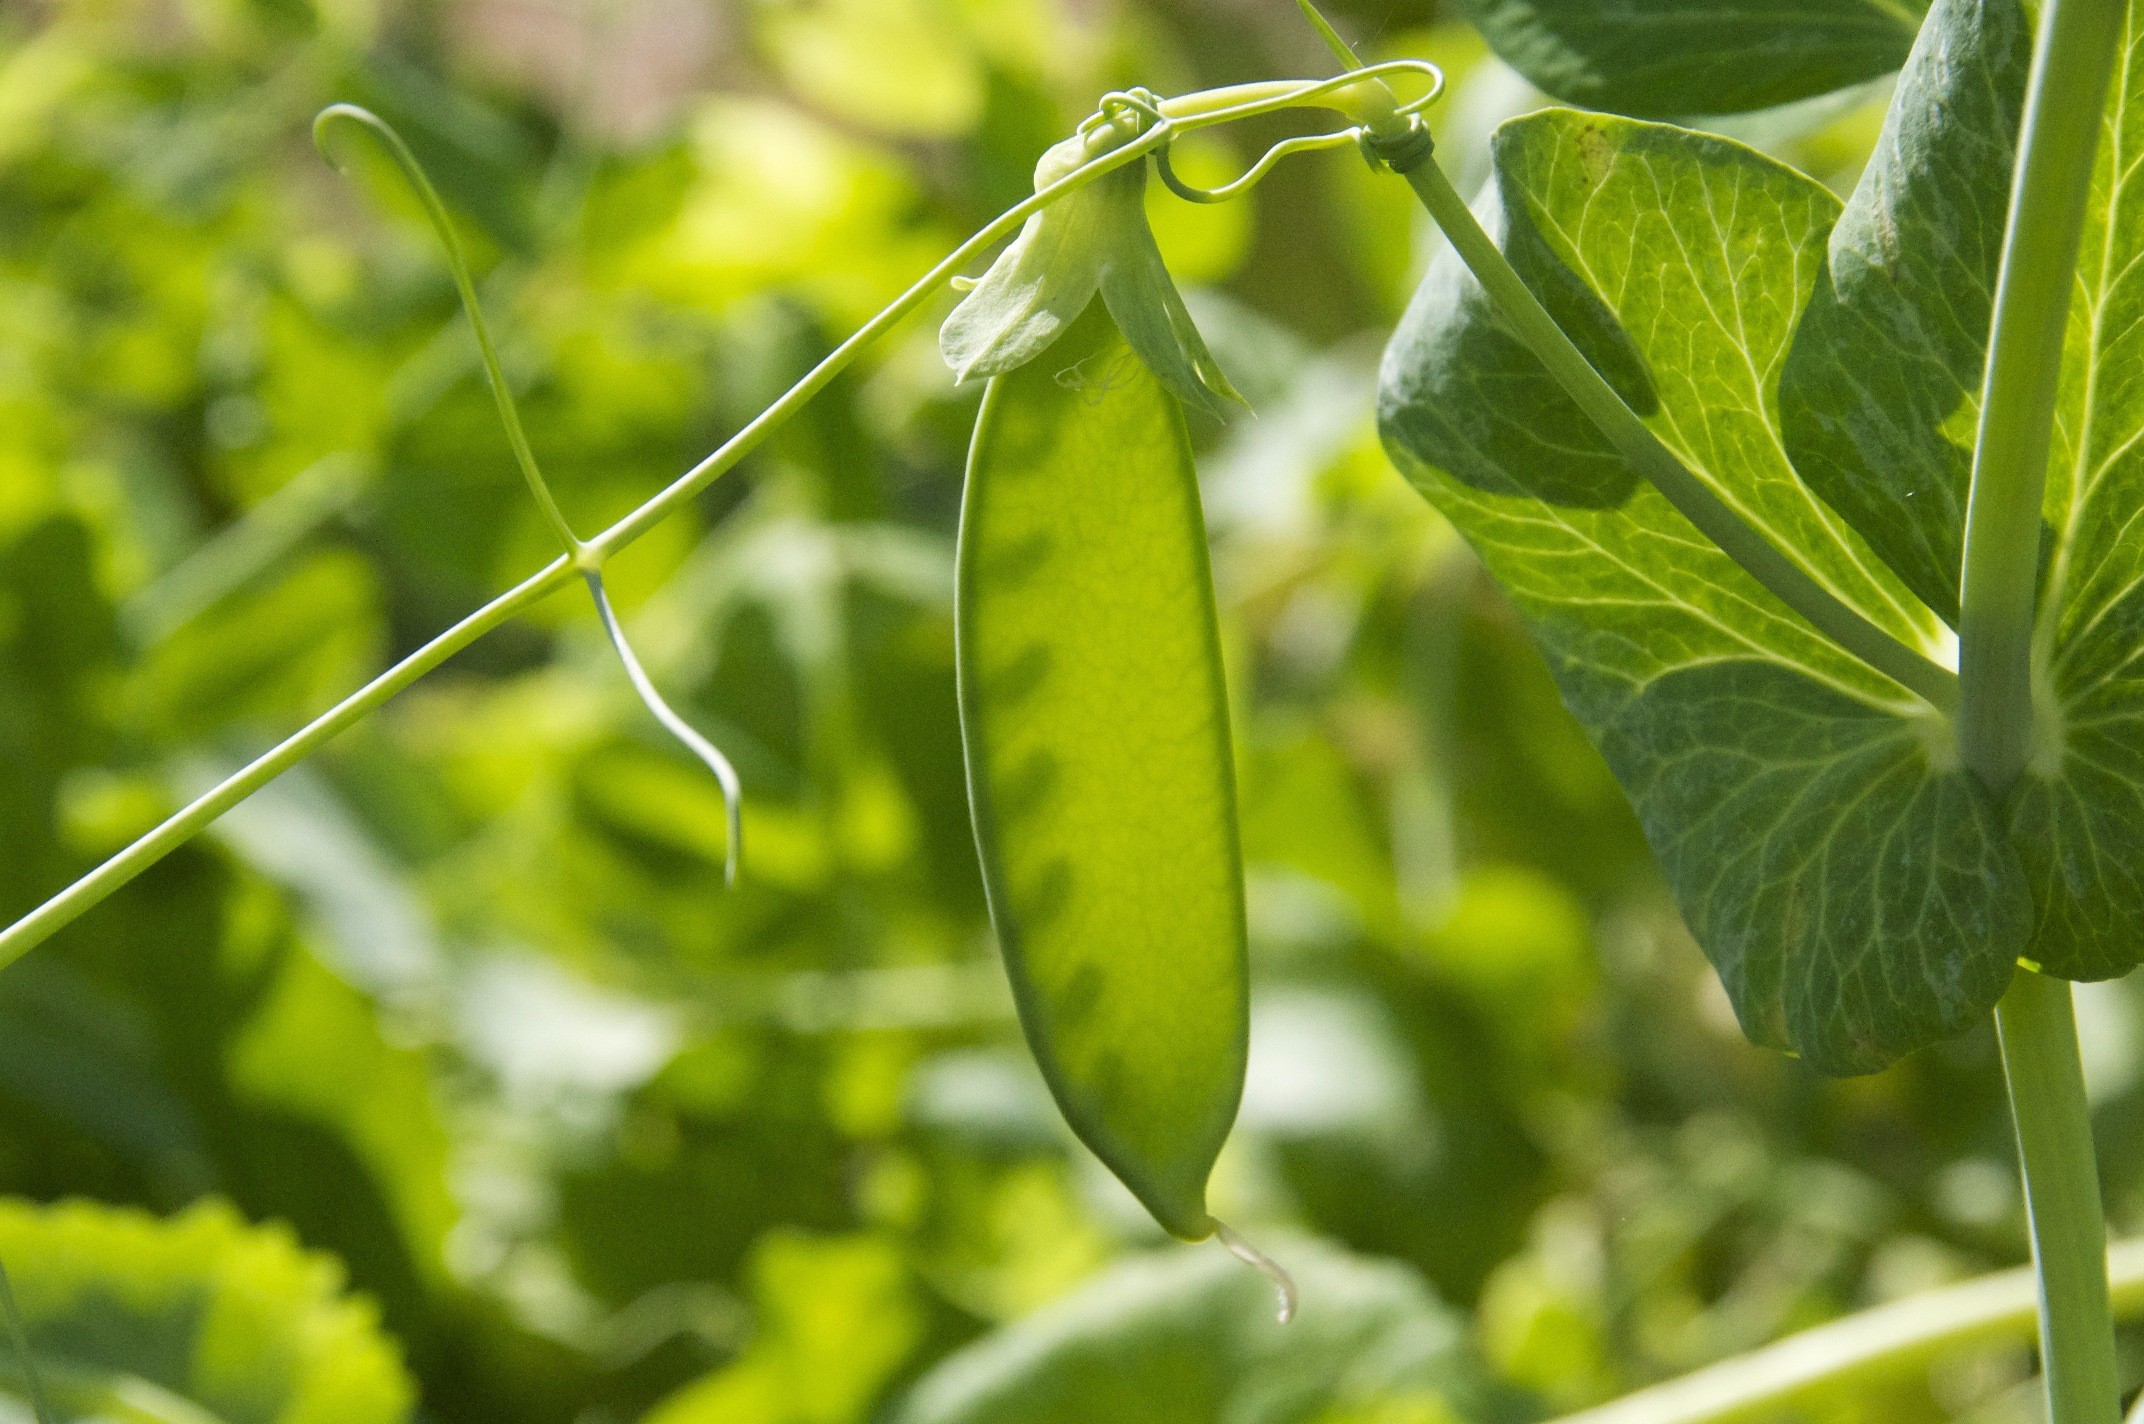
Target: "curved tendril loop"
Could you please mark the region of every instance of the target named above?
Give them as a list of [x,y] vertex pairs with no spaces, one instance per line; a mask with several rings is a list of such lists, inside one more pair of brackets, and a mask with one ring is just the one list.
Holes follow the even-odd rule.
[[1190,184],[1176,174],[1171,164],[1167,145],[1155,152],[1157,174],[1170,191],[1187,201],[1205,204],[1221,203],[1239,196],[1257,184],[1282,159],[1296,154],[1327,150],[1355,143],[1362,130],[1348,130],[1294,137],[1274,143],[1246,172],[1229,182],[1210,188]]
[[[1282,94],[1196,115],[1170,117],[1165,102],[1143,86],[1107,94],[1076,130],[1083,137],[1110,125],[1127,130],[1132,139],[1158,139],[1152,151],[1157,175],[1170,191],[1188,202],[1210,204],[1228,201],[1250,190],[1285,157],[1355,145],[1372,164],[1382,164],[1398,138],[1419,140],[1427,134],[1419,114],[1442,95],[1446,81],[1441,69],[1425,60],[1399,59],[1354,68],[1326,80],[1307,82]],[[1425,76],[1429,82],[1423,93],[1392,108],[1393,117],[1405,122],[1400,135],[1376,136],[1365,123],[1322,133],[1295,136],[1275,142],[1240,176],[1212,188],[1191,184],[1175,172],[1169,154],[1178,134],[1291,107],[1306,106],[1352,86],[1403,73]]]
[[422,203],[444,249],[466,315],[475,333],[486,374],[512,450],[533,495],[574,561],[581,566],[602,625],[631,682],[652,715],[711,770],[723,790],[727,823],[725,886],[736,884],[741,847],[741,781],[724,754],[680,717],[658,693],[631,648],[609,602],[599,570],[601,557],[573,533],[541,472],[521,422],[516,401],[506,381],[467,264],[441,198],[399,132],[375,114],[354,104],[339,103],[322,110],[313,123],[316,146],[331,163],[336,162],[327,137],[336,121],[353,122],[374,135],[391,156]]
[[467,318],[472,327],[489,384],[516,461],[533,496],[570,553],[578,557],[583,545],[573,532],[539,468],[524,431],[478,299],[471,273],[443,202],[421,165],[397,131],[379,116],[357,105],[339,102],[320,111],[312,128],[316,146],[333,167],[342,168],[327,138],[338,121],[353,123],[372,134],[388,153],[423,206],[443,248]]
[[583,573],[603,627],[632,684],[652,715],[707,766],[722,787],[725,804],[727,835],[724,874],[725,886],[735,886],[741,854],[741,782],[732,764],[718,748],[683,719],[661,696],[635,655],[612,608],[599,572],[588,570]]

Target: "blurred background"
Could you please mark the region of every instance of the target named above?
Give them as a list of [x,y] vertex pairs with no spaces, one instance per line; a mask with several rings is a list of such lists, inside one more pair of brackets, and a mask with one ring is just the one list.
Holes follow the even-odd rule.
[[[1209,1245],[1176,1253],[1061,1125],[1019,1041],[988,930],[966,814],[953,690],[950,556],[973,393],[950,389],[928,309],[738,470],[612,565],[612,592],[656,680],[736,760],[746,785],[744,878],[726,892],[719,788],[644,713],[576,590],[488,638],[0,977],[0,1194],[36,1203],[83,1197],[167,1216],[217,1201],[335,1261],[407,1361],[420,1417],[448,1424],[843,1424],[937,1418],[1418,1424],[1545,1418],[1850,1310],[2026,1259],[1992,1035],[1979,1031],[1874,1078],[1828,1083],[1749,1045],[1675,915],[1617,788],[1562,710],[1536,653],[1453,534],[1385,463],[1369,421],[1375,359],[1431,240],[1405,189],[1344,152],[1284,166],[1246,201],[1204,210],[1153,196],[1161,244],[1254,415],[1198,429],[1236,709],[1256,981],[1250,1087],[1214,1189],[1217,1213],[1306,1269],[1306,1317],[1291,1338],[1213,1324],[1268,1309],[1260,1284]],[[1027,193],[1033,160],[1104,92],[1331,72],[1291,0],[4,0],[0,21],[0,921],[26,911],[201,789],[549,557],[549,535],[517,479],[435,241],[404,190],[368,168],[344,180],[314,153],[309,120],[328,101],[363,102],[401,127],[457,214],[538,452],[576,526],[593,532],[694,463],[970,230]],[[1454,77],[1436,125],[1446,164],[1479,177],[1486,130],[1540,100],[1436,0],[1352,0],[1334,17],[1374,55],[1434,58]],[[2144,1218],[2144,1079],[2137,994],[2122,983],[2081,990],[2088,1064],[2117,1228]],[[1826,1406],[1826,1420],[2029,1418],[2025,1354],[1995,1350]],[[1881,85],[1720,125],[1844,189],[1881,120]],[[1062,1338],[1083,1307],[1068,1375],[962,1404],[959,1383]],[[1180,148],[1194,181],[1231,174],[1279,124]],[[1077,1402],[1110,1379],[1147,1382],[1114,1406]],[[1363,1364],[1402,1336],[1404,1369]]]

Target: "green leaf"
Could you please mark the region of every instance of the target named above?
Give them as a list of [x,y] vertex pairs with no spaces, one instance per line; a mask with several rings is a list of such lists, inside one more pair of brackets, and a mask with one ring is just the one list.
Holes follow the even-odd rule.
[[2099,153],[2064,355],[2063,381],[2044,507],[2042,613],[2035,660],[2047,670],[2052,722],[2011,806],[2012,836],[2033,883],[2040,919],[2028,956],[2060,976],[2084,979],[2114,978],[2144,961],[2144,754],[2136,730],[2144,718],[2144,670],[2137,651],[2144,632],[2144,549],[2133,529],[2144,495],[2144,219],[2144,29],[2131,6]]
[[1787,449],[1804,480],[1858,529],[1922,600],[1952,624],[1957,619],[1964,516],[1989,324],[2033,28],[2014,0],[1939,0],[1903,74],[1875,150],[1837,224],[1782,375],[1779,399]]
[[923,1337],[923,1320],[898,1247],[874,1237],[813,1237],[780,1228],[761,1237],[752,1266],[753,1295],[759,1311],[751,1346],[739,1359],[666,1397],[646,1415],[647,1424],[842,1424],[871,1417],[871,1406]]
[[1245,917],[1228,712],[1203,520],[1188,437],[1176,403],[1098,309],[1081,320],[1050,355],[993,381],[973,437],[958,560],[959,689],[974,816],[991,911],[1028,1039],[1069,1123],[1170,1231],[1195,1240],[1211,1232],[1203,1188],[1241,1097],[1246,1043]]
[[177,631],[137,666],[131,681],[130,708],[141,725],[172,741],[204,736],[231,723],[297,721],[316,713],[360,683],[376,663],[383,638],[376,576],[363,558],[350,551],[328,550],[306,556],[277,581],[232,598]]
[[1922,8],[1915,0],[1636,0],[1464,0],[1465,11],[1499,55],[1545,92],[1566,102],[1647,117],[1741,112],[1809,97],[1881,76],[1899,67],[1912,44]]
[[[281,1229],[248,1227],[222,1204],[204,1204],[166,1222],[136,1211],[76,1202],[50,1208],[0,1202],[0,1256],[12,1278],[39,1376],[63,1416],[233,1424],[393,1424],[409,1416],[414,1392],[394,1349],[378,1332],[370,1306],[343,1298],[340,1269],[327,1259],[303,1253]],[[0,1352],[0,1381],[19,1398],[24,1385],[12,1352]]]
[[[2031,17],[2013,0],[1948,0],[1934,10],[1872,164],[1843,217],[1781,394],[1792,451],[1808,476],[1939,609],[1954,610],[1978,394],[2030,47]],[[2130,101],[2144,79],[2144,51],[2132,12],[2084,238],[2044,511],[2044,583],[2037,658],[2047,677],[2047,719],[2033,763],[2007,809],[2012,840],[2030,878],[2038,920],[2025,957],[2062,976],[2097,980],[2127,972],[2144,954],[2144,764],[2133,728],[2144,715],[2144,675],[2134,656],[2144,617],[2144,554],[2129,529],[2144,496],[2144,385],[2136,376],[2144,326],[2144,189],[2136,171],[2144,143],[2144,102]]]
[[[1746,1031],[1833,1073],[1868,1071],[1981,1018],[2005,988],[2031,919],[2020,868],[1985,797],[1961,769],[1942,723],[1898,689],[1824,642],[1629,472],[1530,354],[1502,329],[1474,280],[1447,254],[1432,271],[1386,357],[1382,418],[1388,446],[1403,469],[1471,540],[1535,627],[1566,697],[1629,793],[1692,931],[1718,968]],[[1846,523],[1798,479],[1781,442],[1778,383],[1839,208],[1817,183],[1726,140],[1657,125],[1552,110],[1503,127],[1483,220],[1548,307],[1671,449],[1742,516],[1846,602],[1906,642],[1939,651],[1947,632]]]
[[1479,1392],[1457,1318],[1406,1267],[1359,1258],[1312,1241],[1283,1242],[1275,1254],[1302,1288],[1303,1312],[1287,1326],[1274,1322],[1269,1288],[1220,1251],[1183,1249],[1123,1263],[1068,1297],[954,1355],[921,1381],[894,1419],[899,1424],[1170,1424],[1199,1419],[1255,1424],[1374,1419],[1450,1424],[1475,1414]]

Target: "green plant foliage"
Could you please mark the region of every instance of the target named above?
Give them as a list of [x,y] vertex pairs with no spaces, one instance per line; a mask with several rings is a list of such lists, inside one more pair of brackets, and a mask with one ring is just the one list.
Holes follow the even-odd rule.
[[1210,1233],[1204,1182],[1234,1117],[1244,1075],[1246,1023],[1245,925],[1228,707],[1194,464],[1180,409],[1102,312],[1094,311],[1052,348],[1049,357],[996,379],[977,423],[964,502],[959,557],[960,692],[977,834],[993,916],[1028,1037],[1070,1123],[1173,1233],[1196,1240]]
[[1853,524],[1926,605],[1956,625],[1965,507],[1993,294],[2031,43],[2030,18],[2016,0],[1938,0],[1900,84],[1867,167],[1829,235],[1825,259],[1779,379],[1780,422],[1788,455],[1811,488]]
[[[1941,725],[1888,683],[1817,639],[1626,469],[1533,358],[1504,333],[1465,270],[1449,260],[1427,280],[1388,354],[1383,422],[1396,460],[1473,541],[1535,623],[1571,705],[1624,782],[1696,936],[1720,971],[1747,1032],[1832,1072],[1867,1072],[1981,1017],[2002,992],[2032,919],[2022,872],[1991,803],[1959,766]],[[1799,478],[1782,445],[1777,384],[1840,206],[1815,182],[1728,141],[1663,126],[1552,111],[1500,129],[1485,213],[1510,258],[1671,449],[1749,522],[1870,619],[1910,643],[1937,646],[1941,626],[1858,535]]]
[[922,1322],[897,1247],[886,1240],[813,1238],[780,1231],[763,1238],[752,1269],[762,1329],[742,1359],[662,1401],[647,1415],[647,1424],[816,1424],[860,1418],[921,1340]]
[[[207,1203],[169,1222],[83,1202],[43,1208],[0,1202],[0,1259],[7,1260],[32,1354],[44,1386],[63,1415],[144,1421],[216,1418],[235,1424],[395,1424],[409,1415],[415,1395],[394,1348],[380,1335],[370,1306],[342,1297],[343,1272],[330,1260],[300,1251],[284,1230],[247,1228],[225,1207]],[[19,1400],[24,1383],[16,1360],[0,1353],[0,1377]]]
[[[889,335],[742,464],[605,569],[618,616],[677,709],[733,753],[746,789],[747,863],[726,892],[722,796],[635,702],[578,589],[526,610],[0,975],[0,1197],[101,1201],[152,1239],[210,1201],[341,1270],[406,1358],[422,1419],[458,1424],[714,1419],[729,1424],[885,1424],[940,1362],[1102,1289],[1161,1232],[1070,1134],[1032,1062],[992,939],[967,799],[956,685],[954,544],[977,389],[950,384],[934,338],[951,295]],[[367,103],[405,132],[454,217],[530,439],[576,528],[598,530],[701,459],[977,225],[1031,193],[1037,162],[1107,92],[1323,71],[1294,7],[1153,0],[621,0],[596,6],[464,0],[41,0],[0,11],[0,919],[22,914],[316,712],[557,552],[521,481],[421,204],[373,158],[339,180],[304,136],[323,105]],[[1843,1087],[1746,1045],[1610,771],[1564,705],[1524,621],[1446,521],[1389,467],[1367,412],[1378,341],[1435,243],[1404,185],[1343,153],[1285,164],[1243,201],[1197,207],[1148,182],[1152,230],[1212,353],[1260,416],[1193,422],[1239,784],[1254,1028],[1241,1112],[1207,1191],[1211,1208],[1304,1273],[1304,1311],[1279,1331],[1268,1286],[1209,1243],[1184,1260],[1229,1309],[1155,1334],[1169,1362],[1129,1366],[1145,1314],[1107,1352],[1017,1359],[1058,1395],[1217,1364],[1168,1423],[1205,1424],[1300,1377],[1348,1424],[1541,1419],[1682,1374],[1824,1320],[2027,1259],[1992,1038],[1974,1031]],[[1917,296],[1882,354],[1877,406],[1943,425],[1950,451],[1898,441],[1864,463],[1791,346],[1777,422],[1803,480],[1834,508],[1890,469],[1961,472],[1970,417],[1914,349],[1974,385],[1981,336],[1931,325]],[[1965,136],[1899,126],[1869,171],[1955,208],[1915,221],[1894,262],[1848,274],[1844,238],[1882,254],[1883,215],[1853,198],[1813,276],[1860,313],[1886,284],[1974,299],[1930,261],[1992,254],[2008,135],[1963,162]],[[1488,1411],[1433,1380],[1383,1393],[1374,1360],[1285,1353],[1337,1307],[1317,1262],[1336,1257],[1415,1302],[1428,1281],[1502,1395]],[[1532,103],[1452,4],[1335,0],[1334,23],[1386,55],[1437,59],[1453,86],[1429,120],[1456,180],[1486,173],[1488,130]],[[2131,981],[2079,990],[2110,1218],[2124,1236],[2144,1226],[2144,991]],[[1835,1424],[1934,1424],[2002,1415],[2028,1363],[2008,1342],[1809,1398]],[[1881,106],[1847,94],[1722,126],[1844,191],[1877,137]],[[1954,5],[1902,80],[1932,123],[1999,99]],[[1294,122],[1185,135],[1175,171],[1218,186]],[[1869,524],[1868,541],[1939,615],[1943,541],[1918,562]],[[45,1231],[0,1255],[19,1281],[66,1255]],[[1495,400],[1532,423],[1523,383]]]
[[[1857,191],[1836,236],[1821,300],[1811,311],[1781,394],[1796,454],[1818,486],[1937,607],[1955,606],[1965,496],[2014,138],[2029,54],[2027,18],[2015,4],[1941,6],[1908,75],[1872,171]],[[2144,44],[2132,14],[2095,181],[2044,507],[2044,582],[2037,644],[2055,705],[2044,709],[2039,750],[2009,811],[2012,838],[2032,883],[2040,920],[2026,956],[2057,974],[2086,980],[2120,975],[2138,963],[2144,834],[2132,791],[2142,774],[2132,729],[2144,709],[2144,684],[2135,667],[2140,557],[2127,529],[2144,495],[2137,445],[2144,409],[2133,382],[2135,328],[2144,293],[2131,260],[2144,248],[2144,196],[2133,170],[2144,135],[2144,104],[2133,97],[2144,70]]]
[[[1712,468],[1714,483],[1754,501],[1773,488],[1851,521],[1817,546],[1902,579],[1919,599],[1916,607],[1887,586],[1887,603],[1954,619],[1966,489],[2014,138],[2029,55],[2030,18],[2017,3],[1939,4],[1910,61],[1872,162],[1842,214],[1815,185],[1695,135],[1566,117],[1514,127],[1498,145],[1499,199],[1513,209],[1514,257],[1546,253],[1541,280],[1577,285],[1578,303],[1603,302],[1607,350],[1636,353],[1640,399]],[[1940,908],[1954,938],[1911,971],[1884,970],[1892,984],[1947,981],[1971,1003],[2001,987],[1992,947],[1978,957],[1966,947],[1989,928],[2020,925],[2012,887],[2022,871],[2034,913],[2024,957],[2069,978],[2107,978],[2137,963],[2136,870],[2144,833],[2130,808],[2137,771],[2126,735],[2142,688],[2132,674],[2134,555],[2120,533],[2139,496],[2128,478],[2139,420],[2123,381],[2132,253],[2144,238],[2127,178],[2144,126],[2119,83],[2094,201],[2047,498],[2046,590],[2039,642],[2053,692],[2026,782],[2004,808],[2007,847],[1927,844],[1937,862],[1963,855],[1980,885]],[[1665,842],[1700,814],[1732,815],[1727,784],[1664,778],[1661,764],[1705,747],[1732,763],[1756,750],[1654,714],[1588,710],[1585,673],[1569,672],[1565,688],[1630,787],[1752,1034],[1793,1045],[1830,1067],[1873,1066],[1963,1020],[1937,1011],[1871,1036],[1869,1053],[1811,1050],[1818,1031],[1768,1010],[1750,982],[1750,949],[1717,903],[1724,881],[1696,863],[1681,871]],[[1651,226],[1687,252],[1703,251],[1703,220],[1719,242],[1751,255],[1707,307],[1702,291],[1649,290],[1642,258],[1612,266],[1614,244]],[[1807,206],[1799,225],[1768,216],[1739,230],[1698,192],[1757,170],[1781,203]],[[1700,343],[1731,312],[1747,382]],[[1479,485],[1436,418],[1418,428],[1460,480]],[[1658,336],[1670,312],[1712,311],[1677,352]],[[1583,503],[1570,483],[1529,476],[1549,505]],[[1842,1000],[1823,1010],[1850,1039],[1866,1019]],[[1785,234],[1788,250],[1771,259],[1735,234]],[[1805,966],[1825,954],[1781,946],[1756,957]],[[1753,739],[1792,746],[1787,717],[1778,715]],[[1702,426],[1674,388],[1708,389]],[[1980,809],[1937,813],[1952,828],[1980,826]],[[1722,443],[1738,413],[1752,423],[1740,449]],[[1804,551],[1812,545],[1773,525],[1774,540]],[[1834,932],[1830,954],[1865,959]]]
[[1481,1393],[1453,1313],[1407,1271],[1307,1242],[1286,1242],[1275,1253],[1303,1289],[1303,1315],[1285,1327],[1275,1323],[1263,1284],[1217,1251],[1180,1250],[1125,1262],[1071,1296],[946,1360],[914,1388],[895,1424],[1075,1424],[1102,1418],[1129,1424],[1171,1424],[1194,1419],[1223,1419],[1248,1424],[1342,1424],[1347,1421],[1459,1424],[1481,1408]]
[[1748,0],[1724,6],[1712,0],[1463,0],[1465,10],[1499,54],[1542,90],[1563,101],[1644,117],[1737,113],[1818,95],[1892,72],[1904,61],[1921,19],[1915,0]]
[[[1943,730],[1870,672],[1843,664],[1625,470],[1534,361],[1498,328],[1471,279],[1450,263],[1426,284],[1388,359],[1385,427],[1396,458],[1474,540],[1536,621],[1569,701],[1629,790],[1697,938],[1711,956],[1752,1039],[1791,1048],[1828,1072],[1864,1072],[1978,1019],[2009,982],[2009,962],[2033,923],[2019,863],[1983,793],[1958,769]],[[1937,646],[1939,623],[1791,466],[1780,431],[1780,376],[1837,217],[1837,201],[1810,179],[1713,136],[1564,112],[1511,123],[1497,137],[1492,219],[1509,254],[1688,466],[1821,580],[1901,638]]]

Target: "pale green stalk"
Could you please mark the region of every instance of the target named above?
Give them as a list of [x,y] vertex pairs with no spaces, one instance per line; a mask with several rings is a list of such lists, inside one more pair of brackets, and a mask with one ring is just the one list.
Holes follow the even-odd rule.
[[[2006,798],[2029,762],[2034,739],[2033,634],[2038,596],[2041,514],[2069,309],[2104,107],[2125,19],[2122,0],[2046,0],[2030,79],[1994,308],[1967,516],[1962,574],[1960,752],[1992,795]],[[2050,1424],[2114,1424],[2120,1404],[2104,1257],[2105,1227],[2069,985],[2025,969],[1996,1010],[2040,1287],[2040,1339]]]
[[[2024,1339],[2036,1322],[2036,1278],[2031,1268],[2019,1268],[1893,1302],[1827,1323],[1693,1373],[1558,1420],[1553,1424],[1723,1424],[1791,1417],[1795,1409],[1851,1397],[1855,1390],[1933,1367],[1972,1350]],[[2106,1266],[2113,1283],[2112,1306],[2126,1318],[2144,1314],[2144,1239],[2118,1243],[2107,1253]]]
[[155,646],[233,593],[289,552],[325,522],[347,510],[364,491],[371,470],[366,461],[347,451],[327,455],[299,472],[246,513],[246,517],[229,525],[126,601],[119,610],[120,622],[137,648]]
[[1993,313],[1966,523],[1961,589],[1959,738],[1962,754],[1995,794],[2005,794],[2025,767],[2032,743],[2031,648],[2037,599],[2042,506],[2067,323],[2099,132],[2124,20],[2123,0],[2047,0],[2027,96],[2016,174]]
[[611,605],[601,575],[591,571],[583,574],[602,626],[635,689],[653,716],[701,761],[718,780],[724,795],[726,819],[725,884],[736,884],[742,841],[742,783],[728,757],[677,713],[661,695],[634,652]]
[[1996,1018],[2018,1146],[2039,1295],[2039,1334],[2049,1418],[2052,1424],[2114,1424],[2119,1412],[2119,1387],[2105,1259],[2106,1231],[2069,982],[2025,969],[1997,1007]]
[[365,109],[351,104],[334,104],[322,110],[313,122],[316,145],[333,160],[327,136],[336,122],[355,124],[373,134],[384,146],[420,200],[444,250],[463,308],[472,328],[500,418],[519,469],[545,517],[568,550],[578,552],[580,544],[541,473],[527,439],[475,291],[474,282],[448,212],[423,169],[396,130]]

